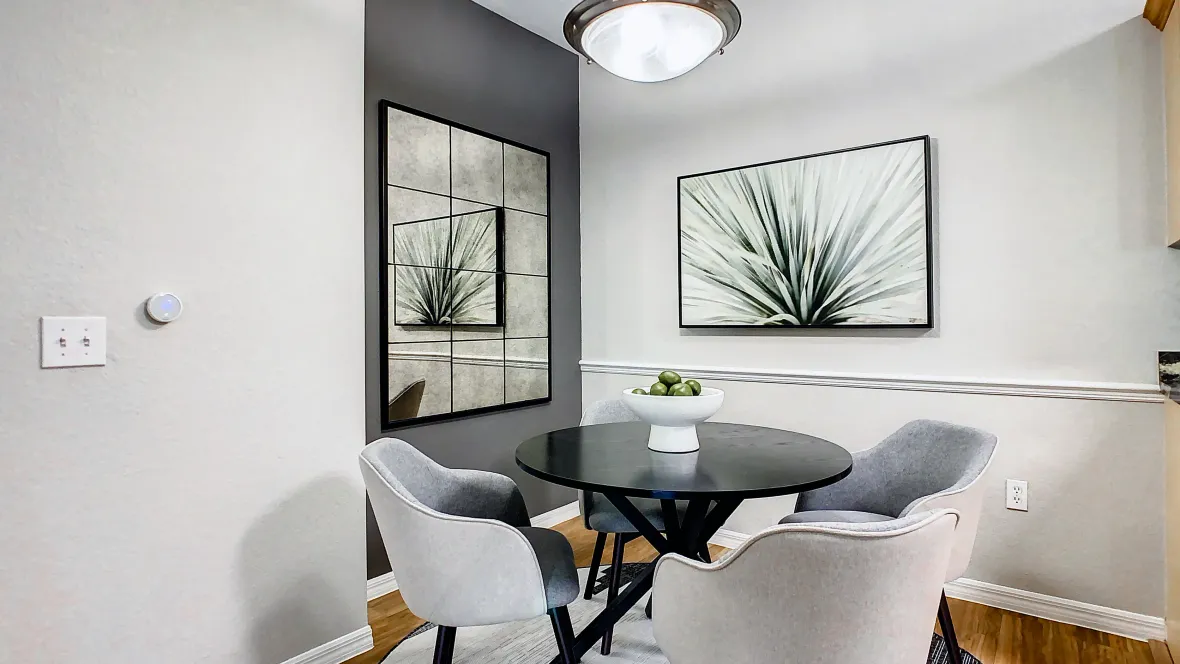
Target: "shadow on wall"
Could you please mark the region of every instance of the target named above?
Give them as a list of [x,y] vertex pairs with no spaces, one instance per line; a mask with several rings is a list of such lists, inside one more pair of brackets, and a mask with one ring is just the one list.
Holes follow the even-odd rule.
[[[276,664],[363,627],[366,621],[363,567],[355,541],[360,529],[362,494],[353,483],[342,477],[325,477],[302,487],[256,521],[248,531],[239,549],[237,572],[249,632],[250,652],[245,662],[252,664]],[[356,593],[342,594],[341,589],[355,587]],[[356,514],[354,518],[341,519],[341,514]]]
[[366,550],[368,575],[370,579],[392,572],[392,568],[377,521],[372,509],[371,503],[366,494]]

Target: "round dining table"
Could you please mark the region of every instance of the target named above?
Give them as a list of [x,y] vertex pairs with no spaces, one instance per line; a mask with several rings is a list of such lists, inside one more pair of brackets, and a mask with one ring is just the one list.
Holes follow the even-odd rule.
[[[674,553],[698,560],[708,561],[707,542],[745,500],[795,494],[835,483],[851,472],[853,460],[847,451],[834,443],[806,434],[758,426],[709,422],[697,425],[700,451],[684,454],[658,453],[647,448],[649,425],[632,422],[573,427],[542,434],[518,445],[515,462],[526,472],[550,483],[603,494],[661,556]],[[573,649],[580,658],[651,589],[656,565],[654,561],[574,639]],[[665,528],[661,533],[632,502],[631,497],[660,499]],[[681,518],[676,501],[688,502]],[[560,655],[552,664],[561,664]]]

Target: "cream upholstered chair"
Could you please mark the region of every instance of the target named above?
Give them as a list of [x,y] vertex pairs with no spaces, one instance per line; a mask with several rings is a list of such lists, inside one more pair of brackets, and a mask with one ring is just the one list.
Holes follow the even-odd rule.
[[[620,589],[622,568],[621,563],[626,543],[638,537],[638,531],[624,515],[608,500],[602,495],[584,491],[579,493],[579,504],[585,527],[598,533],[592,558],[584,597],[589,600],[593,595],[608,534],[614,534],[612,561],[607,583],[608,603],[614,601]],[[620,400],[602,400],[592,404],[582,416],[580,424],[584,426],[613,423],[640,422],[639,418]],[[630,498],[632,504],[660,531],[664,531],[664,520],[661,502],[654,499]],[[610,654],[613,635],[609,630],[601,643],[601,654],[606,655]],[[676,506],[682,521],[686,504],[679,501]],[[703,553],[708,556],[707,546]]]
[[[960,515],[953,552],[945,581],[950,582],[963,576],[969,564],[982,509],[983,478],[994,456],[997,440],[994,435],[974,428],[930,420],[918,420],[907,424],[873,448],[853,455],[854,463],[850,475],[837,483],[800,495],[795,513],[784,518],[780,523],[880,522],[938,508],[955,509]],[[943,593],[938,615],[952,664],[961,664],[961,654],[946,598]]]
[[434,660],[438,664],[452,662],[456,628],[512,622],[550,614],[562,661],[573,664],[573,632],[566,606],[577,598],[579,585],[571,544],[558,531],[531,527],[524,501],[515,483],[506,476],[482,471],[449,469],[441,466],[402,440],[387,438],[369,444],[360,455],[360,467],[403,600],[414,615],[439,625]]
[[937,607],[953,544],[957,514],[952,510],[938,510],[887,522],[784,525],[763,531],[717,563],[707,564],[675,555],[664,556],[657,565],[653,590],[653,626],[655,639],[671,664],[714,664],[718,662],[741,662],[745,664],[912,664],[926,661],[931,639],[931,614]]

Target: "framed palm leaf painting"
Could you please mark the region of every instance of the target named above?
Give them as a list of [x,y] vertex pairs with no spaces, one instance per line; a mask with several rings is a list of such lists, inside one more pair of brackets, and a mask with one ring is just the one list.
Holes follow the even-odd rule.
[[679,227],[680,325],[685,328],[772,327],[930,328],[933,324],[932,251],[932,201],[930,183],[930,138],[919,137],[679,178]]

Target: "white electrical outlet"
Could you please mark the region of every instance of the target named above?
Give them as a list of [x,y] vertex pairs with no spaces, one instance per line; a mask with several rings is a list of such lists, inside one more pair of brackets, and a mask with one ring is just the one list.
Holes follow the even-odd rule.
[[1008,510],[1028,511],[1028,481],[1008,479],[1006,485],[1006,506]]

